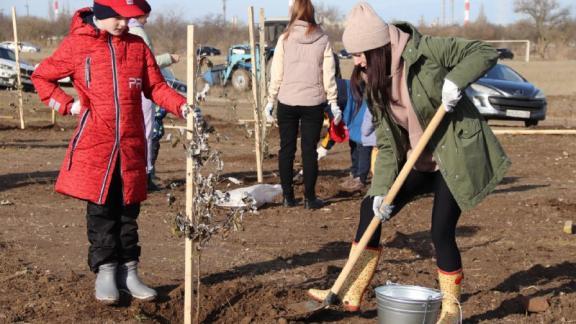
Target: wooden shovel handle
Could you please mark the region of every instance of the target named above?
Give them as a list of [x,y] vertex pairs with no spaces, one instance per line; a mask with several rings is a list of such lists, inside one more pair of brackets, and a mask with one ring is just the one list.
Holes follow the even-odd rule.
[[[442,120],[446,112],[443,103],[437,111],[419,140],[411,155],[404,165],[387,194],[380,208],[386,205],[391,205],[410,172]],[[337,295],[363,251],[366,247],[370,239],[382,221],[375,215],[365,231],[362,237],[353,251],[337,279],[330,290],[332,294]]]

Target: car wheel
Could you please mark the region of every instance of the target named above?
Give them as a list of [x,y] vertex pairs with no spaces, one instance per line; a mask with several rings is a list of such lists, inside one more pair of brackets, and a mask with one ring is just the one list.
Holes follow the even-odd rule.
[[538,125],[538,120],[526,120],[525,123],[525,127],[534,127]]
[[233,72],[231,77],[232,79],[232,84],[235,89],[242,92],[247,91],[250,89],[251,85],[251,76],[249,72],[241,68],[238,68]]

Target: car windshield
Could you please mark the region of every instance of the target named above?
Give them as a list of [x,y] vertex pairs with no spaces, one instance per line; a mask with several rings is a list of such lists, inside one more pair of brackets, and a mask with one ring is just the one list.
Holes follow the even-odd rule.
[[519,82],[524,82],[524,79],[520,75],[510,68],[504,65],[498,64],[495,66],[485,74],[484,78],[491,79],[508,81]]
[[0,58],[9,60],[14,61],[16,61],[16,58],[14,52],[8,49],[2,48],[0,48]]

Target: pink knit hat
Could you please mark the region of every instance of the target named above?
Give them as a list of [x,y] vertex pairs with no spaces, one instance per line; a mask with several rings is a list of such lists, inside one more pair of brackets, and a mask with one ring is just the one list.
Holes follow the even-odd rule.
[[390,38],[388,24],[382,20],[368,3],[364,2],[359,2],[350,12],[347,17],[346,26],[343,35],[343,43],[346,49],[350,53],[361,53],[373,49],[378,48],[390,43]]

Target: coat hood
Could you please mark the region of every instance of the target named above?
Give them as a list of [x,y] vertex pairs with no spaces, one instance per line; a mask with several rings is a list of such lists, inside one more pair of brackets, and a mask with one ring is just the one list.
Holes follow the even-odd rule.
[[70,25],[70,34],[83,35],[88,35],[96,37],[99,35],[99,30],[95,26],[93,22],[94,13],[91,8],[87,7],[76,11],[72,18],[72,21]]
[[311,44],[317,41],[321,38],[325,36],[324,32],[319,26],[313,31],[307,34],[309,23],[301,20],[296,20],[290,28],[288,37],[297,42],[303,44]]
[[401,56],[410,64],[416,62],[421,54],[418,50],[422,36],[418,30],[411,24],[407,22],[399,22],[391,24],[402,32],[409,34],[410,38],[406,44],[405,49],[408,49],[412,51],[404,51]]

